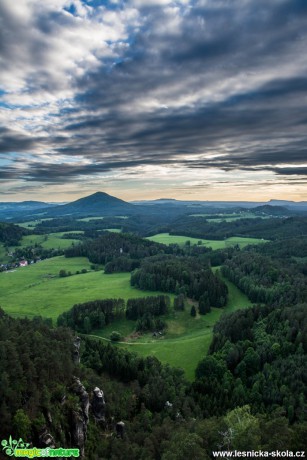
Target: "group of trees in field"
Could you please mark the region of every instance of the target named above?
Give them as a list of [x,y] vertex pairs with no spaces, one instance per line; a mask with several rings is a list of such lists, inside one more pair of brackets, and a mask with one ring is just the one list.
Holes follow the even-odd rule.
[[161,295],[159,296],[151,296],[143,298],[130,299],[127,301],[126,312],[126,318],[132,320],[136,320],[136,331],[141,332],[152,331],[154,332],[164,330],[167,326],[166,322],[160,318],[157,317],[164,315],[169,311],[170,305],[170,298],[167,296]]
[[166,327],[165,322],[155,317],[166,314],[170,306],[170,297],[161,295],[141,298],[129,299],[126,306],[124,299],[107,299],[97,300],[75,305],[69,310],[61,314],[57,320],[57,325],[71,328],[79,332],[90,334],[93,330],[101,329],[116,320],[125,317],[136,321],[136,330],[142,332],[160,330]]
[[215,275],[208,266],[204,266],[198,259],[190,257],[159,256],[151,258],[148,258],[143,261],[140,268],[131,274],[131,285],[144,290],[159,290],[165,292],[173,292],[177,294],[181,293],[191,298],[198,300],[203,296],[206,298],[211,306],[222,307],[226,304],[228,289],[224,282]]
[[69,327],[80,332],[89,333],[96,329],[100,329],[109,324],[116,319],[124,317],[125,311],[125,301],[122,299],[104,299],[102,300],[97,300],[75,305],[69,310],[60,315],[57,320],[57,325],[62,326]]
[[143,316],[147,313],[153,316],[158,316],[165,315],[168,311],[170,307],[170,297],[164,295],[152,296],[141,298],[134,298],[128,299],[126,309],[126,319],[136,320]]

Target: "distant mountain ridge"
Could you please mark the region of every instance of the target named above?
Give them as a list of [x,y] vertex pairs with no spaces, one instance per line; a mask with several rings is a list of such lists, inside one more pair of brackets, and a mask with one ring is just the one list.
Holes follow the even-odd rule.
[[34,220],[39,218],[72,217],[106,216],[146,214],[159,215],[162,213],[166,215],[174,215],[199,213],[203,212],[208,213],[228,209],[232,212],[237,212],[250,209],[258,212],[264,214],[280,216],[285,215],[291,215],[291,212],[307,212],[307,202],[295,202],[283,200],[271,200],[267,202],[227,201],[205,201],[195,200],[187,201],[165,198],[154,200],[128,202],[103,192],[99,191],[88,196],[81,198],[69,203],[46,203],[38,201],[10,202],[0,202],[0,220],[12,220],[23,219]]
[[5,220],[17,217],[24,214],[35,212],[42,209],[48,209],[53,207],[58,206],[58,204],[48,203],[37,201],[25,201],[21,202],[0,202],[0,220]]

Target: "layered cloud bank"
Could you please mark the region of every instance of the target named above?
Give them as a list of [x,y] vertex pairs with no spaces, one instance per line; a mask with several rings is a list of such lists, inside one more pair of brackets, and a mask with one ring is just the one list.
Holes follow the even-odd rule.
[[137,198],[142,188],[145,198],[165,196],[206,199],[241,198],[243,193],[248,199],[283,197],[305,199],[307,163],[306,149],[307,141],[306,113],[307,91],[307,4],[305,0],[180,0],[81,1],[49,0],[2,0],[0,8],[1,26],[0,135],[0,191],[10,199],[40,195],[45,199],[53,191],[53,200],[75,197],[97,189],[114,192],[123,198]]

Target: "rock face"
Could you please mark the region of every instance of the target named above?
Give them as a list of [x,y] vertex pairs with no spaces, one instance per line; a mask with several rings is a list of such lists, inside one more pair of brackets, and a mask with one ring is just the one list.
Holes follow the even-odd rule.
[[73,362],[76,364],[80,364],[80,347],[81,341],[80,337],[77,336],[74,341],[73,344]]
[[93,391],[93,397],[91,405],[94,418],[97,421],[105,421],[105,404],[104,395],[103,391],[96,387]]
[[72,390],[79,398],[79,410],[72,410],[71,417],[71,430],[72,446],[80,449],[81,456],[84,456],[84,446],[86,439],[87,429],[89,418],[89,396],[81,382],[78,378],[74,377],[74,381],[72,386]]
[[124,436],[125,427],[125,423],[122,421],[120,421],[116,423],[116,434],[118,438],[119,436],[122,440]]
[[40,446],[44,448],[50,447],[48,448],[55,448],[55,442],[53,437],[49,432],[47,428],[48,427],[44,427],[42,431],[40,432],[39,437],[39,446]]

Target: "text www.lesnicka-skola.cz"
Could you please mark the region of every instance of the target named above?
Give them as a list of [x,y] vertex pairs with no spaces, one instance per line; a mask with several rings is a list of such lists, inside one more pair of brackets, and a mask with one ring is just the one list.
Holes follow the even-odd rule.
[[213,457],[219,458],[226,458],[224,459],[231,458],[305,458],[305,451],[288,451],[290,450],[282,451],[278,450],[272,451],[264,451],[260,450],[256,451],[255,450],[249,451],[241,451],[236,450],[232,451],[212,451]]

